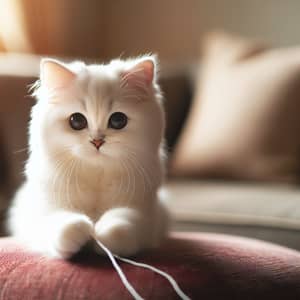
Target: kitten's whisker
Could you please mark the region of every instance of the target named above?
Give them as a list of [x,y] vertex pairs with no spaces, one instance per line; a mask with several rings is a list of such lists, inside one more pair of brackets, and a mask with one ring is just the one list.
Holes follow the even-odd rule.
[[137,159],[133,158],[132,159],[129,155],[128,158],[128,159],[132,161],[132,163],[136,168],[140,174],[143,181],[144,189],[144,191],[143,196],[144,196],[146,191],[146,187],[148,187],[147,189],[150,194],[152,193],[153,185],[152,187],[151,181],[147,175],[143,170],[141,165],[139,164]]
[[[142,179],[143,189],[143,195],[142,197],[144,201],[145,198],[146,187],[145,184],[145,180],[144,176],[140,170],[139,166],[135,164],[135,161],[131,159],[130,158],[128,155],[128,159],[131,163],[131,166],[139,173],[139,177],[137,177]],[[136,175],[135,178],[137,178]]]
[[[123,199],[118,199],[120,200],[118,201],[124,201],[124,193],[126,195],[125,198],[126,199],[128,192],[129,194],[130,184],[130,178],[129,173],[124,161],[120,161],[120,162],[122,166],[124,171],[125,171],[126,175],[124,173],[125,177],[124,175],[125,181],[124,190],[121,196],[121,198],[123,197]],[[126,187],[126,193],[125,190],[125,185]]]
[[70,192],[71,188],[72,181],[72,177],[76,162],[75,163],[75,159],[73,159],[70,164],[70,168],[67,174],[68,174],[67,187],[68,201],[71,208],[73,208],[74,204],[71,200],[72,196]]
[[25,151],[29,149],[29,147],[25,147],[14,151],[13,154],[17,154]]
[[59,175],[58,173],[58,179],[60,174],[62,176],[61,180],[59,180],[59,190],[58,188],[59,194],[59,202],[61,203],[64,198],[64,195],[67,195],[67,199],[69,203],[69,201],[67,189],[68,183],[67,181],[68,167],[70,164],[72,160],[71,157],[70,159],[66,159],[66,160],[63,166],[61,166],[62,171]]
[[69,161],[66,159],[58,160],[54,165],[54,172],[53,170],[54,177],[52,181],[52,183],[54,194],[54,201],[57,203],[61,202],[60,201],[60,191],[61,181],[60,184],[57,186],[56,187],[57,180],[59,176],[60,174],[61,176],[60,169],[64,167],[64,165]]
[[[140,160],[136,159],[136,155],[132,152],[131,153],[129,149],[128,156],[129,158],[130,156],[132,160],[138,164],[140,169],[144,175],[145,178],[148,183],[149,191],[149,192],[152,196],[154,190],[156,190],[155,188],[160,184],[159,180],[155,178],[157,177],[150,177],[149,173],[146,170],[139,161]],[[150,174],[153,174],[153,172],[150,172]],[[150,168],[151,170],[151,167]]]
[[121,184],[119,184],[118,193],[115,193],[114,197],[112,201],[112,203],[116,203],[115,202],[117,198],[118,197],[119,197],[123,188],[124,181],[123,180],[124,177],[123,174],[124,167],[122,167],[122,162],[119,166],[120,170],[121,182]]
[[134,172],[130,173],[132,172],[129,173],[132,174],[132,180],[133,184],[130,197],[129,200],[130,200],[128,204],[129,205],[132,201],[133,200],[136,193],[136,177],[134,171],[133,169],[132,171],[132,167],[131,164],[127,164],[129,170]]
[[78,176],[80,169],[81,164],[81,160],[80,159],[77,163],[76,161],[76,167],[74,171],[75,173],[75,181],[76,193],[77,191],[79,195],[81,195],[81,191],[80,186],[78,180]]
[[[72,158],[69,158],[65,159],[57,160],[54,164],[54,169],[53,173],[55,174],[52,182],[54,191],[54,196],[56,202],[59,203],[60,203],[63,198],[63,197],[60,196],[63,195],[64,190],[63,189],[63,183],[68,171],[67,165],[68,166],[72,160]],[[57,181],[60,176],[62,176],[61,177],[58,183],[59,183],[57,186]],[[55,196],[56,193],[57,196]]]
[[[130,161],[131,165],[135,167],[139,172],[140,174],[141,170],[139,167],[138,159],[137,161],[135,154],[134,156],[134,152],[131,151],[125,146],[127,149],[127,160]],[[142,177],[144,177],[144,174],[142,174]]]
[[70,193],[70,173],[72,169],[73,164],[73,160],[71,160],[69,164],[66,166],[65,177],[66,181],[66,185],[65,190],[66,188],[66,194],[68,202],[69,207],[73,207],[71,206]]
[[[121,162],[125,169],[127,174],[127,183],[126,194],[129,195],[130,188],[131,184],[131,179],[129,171],[125,162],[124,160],[123,162]],[[123,200],[122,198],[121,200]]]

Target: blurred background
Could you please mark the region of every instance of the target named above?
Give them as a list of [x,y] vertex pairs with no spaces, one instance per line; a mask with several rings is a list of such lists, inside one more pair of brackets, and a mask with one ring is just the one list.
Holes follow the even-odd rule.
[[214,0],[167,0],[163,1],[155,0],[151,1],[131,0],[124,1],[94,0],[54,0],[50,1],[30,0],[0,0],[0,51],[22,52],[48,55],[106,60],[120,55],[129,56],[151,51],[159,54],[162,61],[174,64],[192,62],[198,59],[199,45],[203,33],[215,28],[219,28],[244,35],[261,38],[277,46],[284,46],[300,43],[299,24],[300,2],[296,0],[268,0],[264,1],[256,0],[247,1],[233,0],[220,1]]
[[[161,85],[164,93],[167,118],[166,136],[173,168],[167,182],[170,194],[169,208],[174,218],[174,229],[179,230],[210,231],[253,237],[300,249],[300,137],[300,47],[300,0],[153,0],[149,1],[143,0],[0,0],[0,234],[4,234],[2,223],[12,196],[23,179],[23,168],[27,155],[27,127],[30,109],[34,102],[28,95],[28,88],[38,77],[40,56],[52,56],[67,60],[81,59],[87,62],[104,62],[119,56],[126,57],[152,52],[157,53],[161,62]],[[207,42],[206,34],[217,29],[229,35],[216,35]]]

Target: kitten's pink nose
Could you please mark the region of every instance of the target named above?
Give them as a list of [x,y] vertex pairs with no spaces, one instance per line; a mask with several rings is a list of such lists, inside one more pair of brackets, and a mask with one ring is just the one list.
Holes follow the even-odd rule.
[[104,140],[102,139],[93,139],[91,142],[98,150],[104,142]]

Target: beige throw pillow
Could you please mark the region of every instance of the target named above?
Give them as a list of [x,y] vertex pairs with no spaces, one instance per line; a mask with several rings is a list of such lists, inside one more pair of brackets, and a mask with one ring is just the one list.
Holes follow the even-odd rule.
[[268,49],[257,42],[246,40],[223,33],[214,33],[204,42],[201,70],[194,100],[187,122],[177,145],[171,164],[172,174],[180,175],[228,177],[242,179],[280,181],[294,181],[299,179],[300,161],[300,47],[281,49]]

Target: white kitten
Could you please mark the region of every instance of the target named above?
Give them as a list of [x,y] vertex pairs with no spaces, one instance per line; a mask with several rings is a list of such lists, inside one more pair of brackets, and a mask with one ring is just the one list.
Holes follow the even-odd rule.
[[156,81],[156,62],[154,56],[147,56],[127,61],[115,60],[106,65],[87,65],[78,62],[66,65],[54,60],[46,59],[41,62],[41,72],[40,85],[35,92],[38,101],[32,109],[29,131],[29,141],[30,155],[25,168],[26,181],[17,193],[9,212],[8,227],[11,234],[27,242],[31,248],[49,256],[67,258],[74,254],[92,237],[96,237],[115,254],[131,255],[144,248],[156,246],[165,234],[167,225],[167,215],[157,196],[157,192],[164,179],[164,162],[162,145],[165,123],[161,93]]

